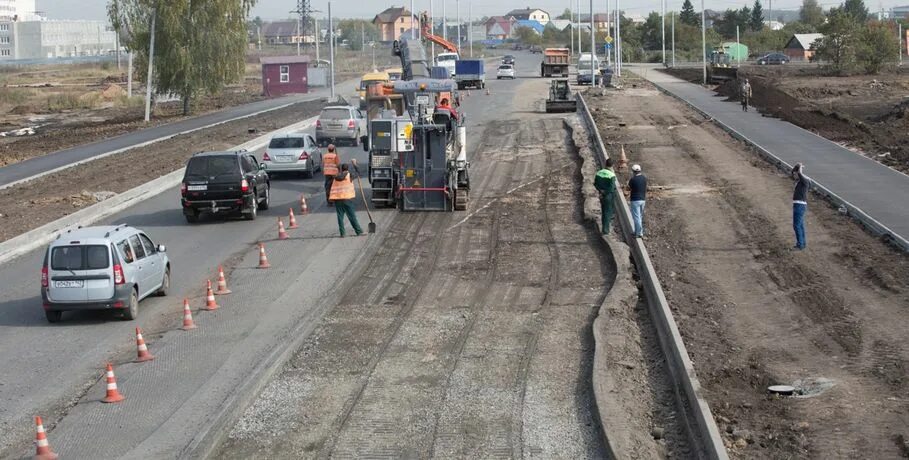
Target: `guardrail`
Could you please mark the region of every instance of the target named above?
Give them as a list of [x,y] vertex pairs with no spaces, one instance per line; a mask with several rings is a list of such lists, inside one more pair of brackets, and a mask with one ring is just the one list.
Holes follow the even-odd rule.
[[[815,193],[836,206],[845,208],[848,215],[854,218],[873,234],[909,253],[909,239],[900,235],[882,223],[865,213],[862,209],[843,198],[821,183],[813,179],[811,189]],[[755,149],[760,156],[770,163],[786,173],[790,173],[793,166],[774,154],[769,150],[740,132],[731,126],[696,106],[691,102],[675,94],[656,82],[651,82],[655,88],[664,93],[677,99],[718,126],[736,139]]]
[[[685,426],[691,445],[700,452],[699,456],[715,460],[727,460],[728,456],[719,431],[706,400],[703,396],[700,384],[656,273],[642,240],[633,237],[632,217],[627,201],[622,193],[616,193],[617,219],[633,255],[644,291],[649,311],[655,326],[662,352],[666,358],[679,410],[687,411]],[[577,92],[578,112],[592,139],[593,150],[601,166],[609,157],[599,132],[582,95]]]

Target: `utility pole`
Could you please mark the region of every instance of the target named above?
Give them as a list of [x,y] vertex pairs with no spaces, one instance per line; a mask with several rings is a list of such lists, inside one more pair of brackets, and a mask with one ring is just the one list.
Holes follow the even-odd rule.
[[314,36],[315,46],[316,62],[317,66],[320,59],[319,51],[321,36],[318,19],[317,17],[313,17],[314,25]]
[[590,0],[590,20],[591,36],[590,40],[591,50],[591,86],[597,86],[597,76],[596,71],[599,70],[594,68],[596,54],[595,41],[595,31],[593,3],[593,0]]
[[461,25],[461,16],[460,11],[459,0],[456,0],[457,20],[457,25],[458,29],[457,38],[458,42],[457,45],[459,59],[462,54],[461,45],[462,40]]
[[411,37],[414,41],[417,38],[416,35],[415,21],[414,0],[411,0],[410,16],[411,22]]
[[[430,0],[430,7],[429,11],[430,21],[430,32],[435,35],[435,26],[434,28],[435,23],[434,10],[434,4],[435,0]],[[434,62],[435,56],[435,44],[433,41],[431,44],[431,53],[430,60]],[[422,31],[422,26],[421,29]]]
[[119,31],[114,31],[116,32],[115,39],[116,54],[117,64],[117,68],[119,72],[121,69],[121,59],[120,44],[120,40]]
[[334,38],[335,33],[333,25],[333,19],[331,11],[331,3],[329,0],[328,4],[329,38],[330,66],[330,100],[334,102],[335,96],[335,71]]
[[150,113],[153,82],[152,84],[154,53],[155,34],[157,10],[157,1],[152,12],[152,18],[150,32],[150,38],[147,75],[146,84],[146,99],[144,119],[146,123],[150,121]]
[[706,49],[706,30],[705,13],[704,0],[701,0],[702,14],[701,23],[702,27],[702,62],[703,84],[706,85],[707,83],[707,72]]
[[622,49],[621,30],[621,13],[620,0],[616,0],[616,35],[617,35],[615,44],[616,48],[616,53],[617,71],[616,75],[620,77],[622,69],[623,63]]
[[666,0],[662,0],[661,3],[662,10],[661,15],[661,24],[662,46],[662,62],[665,68],[666,62],[666,55],[665,26],[666,4]]
[[573,24],[574,14],[571,8],[572,5],[571,0],[569,0],[569,15],[570,27],[569,25],[570,31],[570,55],[574,55],[574,34],[576,26]]
[[901,66],[902,62],[902,56],[903,40],[902,23],[898,23],[898,66]]
[[447,0],[442,0],[443,12],[442,11],[443,21],[443,39],[447,40],[447,25],[446,6]]
[[468,38],[470,50],[470,58],[473,58],[473,26],[472,5],[472,1],[468,0]]
[[577,47],[579,57],[582,53],[582,40],[581,27],[580,4],[580,0],[576,0],[576,10],[578,29],[577,39],[578,41]]
[[675,68],[675,40],[674,15],[674,11],[672,12],[671,21],[671,35],[672,39],[671,43],[672,49],[672,67]]
[[736,42],[737,46],[736,51],[736,62],[740,62],[740,55],[739,51],[740,43],[740,36],[739,25],[736,25]]
[[131,49],[127,56],[127,63],[128,67],[127,72],[128,76],[127,87],[127,94],[128,98],[132,98],[133,65],[133,54]]

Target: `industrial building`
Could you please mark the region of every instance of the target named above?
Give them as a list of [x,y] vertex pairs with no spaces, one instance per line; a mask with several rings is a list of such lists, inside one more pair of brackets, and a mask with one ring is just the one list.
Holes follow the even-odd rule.
[[70,57],[105,55],[115,53],[117,46],[117,37],[110,25],[101,21],[75,20],[45,20],[40,18],[36,20],[17,20],[0,22],[0,60],[47,59]]

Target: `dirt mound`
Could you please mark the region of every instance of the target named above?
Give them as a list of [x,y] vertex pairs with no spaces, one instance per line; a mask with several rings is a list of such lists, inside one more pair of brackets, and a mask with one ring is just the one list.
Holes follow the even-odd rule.
[[906,99],[892,107],[890,111],[883,114],[875,118],[875,121],[880,122],[909,119],[909,97]]
[[115,84],[112,84],[107,86],[104,90],[100,92],[101,97],[107,100],[112,100],[120,98],[126,95],[126,91],[120,86]]

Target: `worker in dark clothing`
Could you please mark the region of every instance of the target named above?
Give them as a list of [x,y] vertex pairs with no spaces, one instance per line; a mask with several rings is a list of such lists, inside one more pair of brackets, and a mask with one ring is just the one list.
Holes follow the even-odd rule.
[[799,250],[805,249],[806,245],[806,240],[804,218],[807,211],[807,194],[811,184],[809,179],[804,174],[804,165],[798,162],[791,171],[793,178],[797,180],[793,196],[793,226],[796,239],[796,244],[794,249]]
[[634,232],[636,238],[643,238],[644,234],[643,229],[643,219],[645,204],[647,184],[646,178],[642,173],[642,169],[640,165],[634,164],[631,169],[634,176],[629,181],[628,186],[630,190],[630,205],[632,216],[634,223]]
[[614,210],[614,202],[616,186],[615,185],[616,176],[612,169],[612,159],[606,159],[605,168],[598,171],[595,176],[594,185],[599,192],[601,208],[601,218],[602,234],[609,234]]
[[741,102],[743,111],[747,112],[752,96],[752,88],[748,79],[746,78],[743,83],[740,90]]
[[344,217],[347,216],[357,236],[363,235],[363,231],[359,224],[354,208],[353,202],[355,198],[356,194],[355,188],[352,182],[348,164],[344,163],[341,166],[339,174],[335,176],[331,186],[329,200],[334,203],[338,221],[340,236],[343,238],[346,234],[344,222]]

